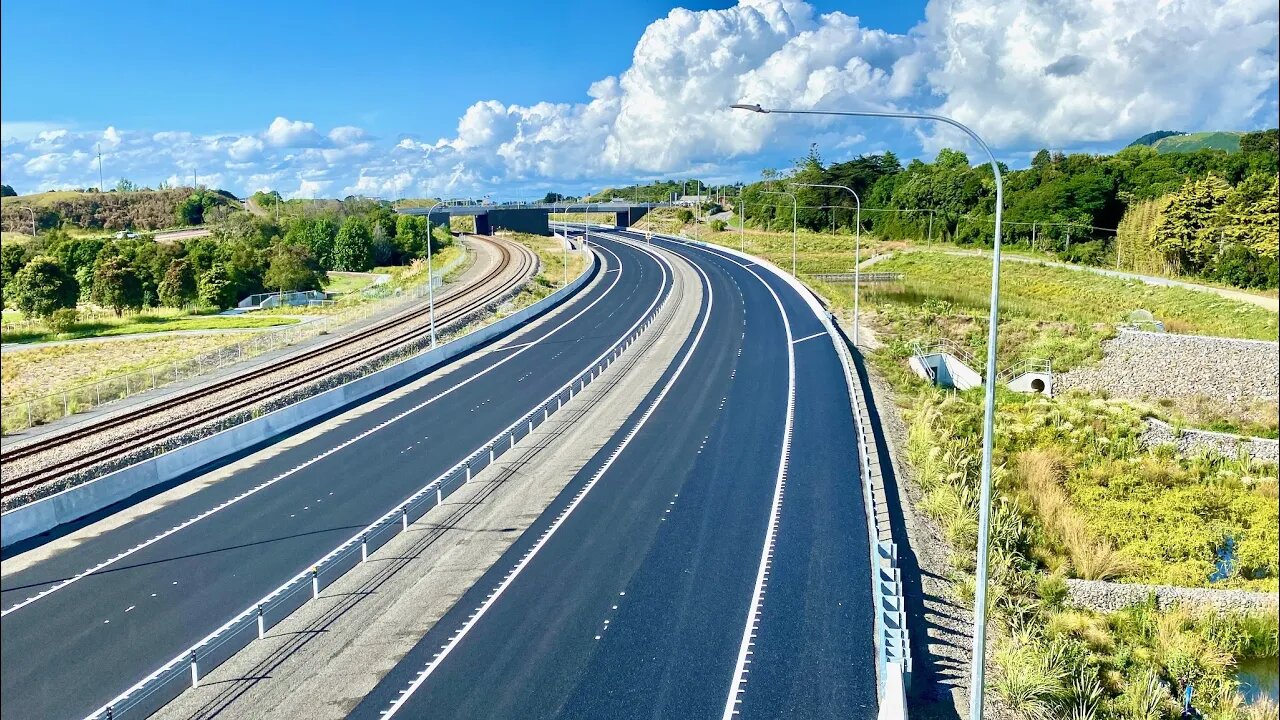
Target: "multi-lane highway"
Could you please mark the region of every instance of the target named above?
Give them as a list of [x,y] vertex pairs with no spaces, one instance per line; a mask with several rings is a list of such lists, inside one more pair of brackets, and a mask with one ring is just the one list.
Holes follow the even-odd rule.
[[[786,279],[730,253],[660,238],[653,241],[693,266],[703,286],[698,316],[673,361],[622,427],[566,485],[564,491],[353,711],[353,717],[870,717],[876,712],[876,676],[867,528],[856,459],[852,413],[839,358],[810,302]],[[80,717],[91,712],[279,585],[472,451],[583,369],[668,295],[674,274],[666,259],[646,251],[643,235],[619,232],[592,237],[602,261],[601,276],[557,315],[525,337],[510,339],[404,395],[155,509],[35,561],[7,558],[3,582],[4,717]]]
[[867,537],[856,463],[852,414],[839,359],[819,319],[793,286],[764,269],[721,252],[658,240],[699,268],[704,284],[702,316],[676,360],[629,420],[512,548],[421,641],[352,714],[357,718],[406,717],[870,717],[877,711]]
[[219,482],[207,484],[163,507],[33,563],[9,557],[2,584],[3,717],[67,718],[87,715],[299,571],[461,459],[582,370],[634,326],[670,290],[670,269],[650,254],[617,242],[598,249],[603,261],[600,278],[534,337],[506,342],[407,395],[353,419],[313,439],[281,450]]

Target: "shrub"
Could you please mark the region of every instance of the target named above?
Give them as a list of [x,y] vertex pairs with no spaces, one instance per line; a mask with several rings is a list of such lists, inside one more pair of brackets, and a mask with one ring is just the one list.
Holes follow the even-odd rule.
[[682,208],[676,211],[676,217],[679,223],[683,224],[687,224],[693,221],[694,215],[691,211],[685,208]]
[[718,219],[711,221],[710,226],[711,230],[715,232],[723,232],[727,228],[727,224],[723,220]]
[[73,307],[71,308],[61,308],[55,311],[47,318],[46,323],[50,329],[55,333],[62,333],[69,332],[74,326],[78,319],[78,311]]

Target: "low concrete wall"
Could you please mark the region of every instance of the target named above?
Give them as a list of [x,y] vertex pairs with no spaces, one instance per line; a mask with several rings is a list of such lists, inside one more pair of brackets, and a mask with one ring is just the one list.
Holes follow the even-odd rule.
[[1191,456],[1207,450],[1229,458],[1236,458],[1242,450],[1254,461],[1274,463],[1280,460],[1280,441],[1205,430],[1185,429],[1177,430],[1172,426],[1156,418],[1146,418],[1147,427],[1141,437],[1144,446],[1150,447],[1162,444],[1174,444],[1180,455]]
[[5,547],[85,517],[132,496],[287,432],[331,412],[379,394],[388,388],[444,362],[462,355],[532,319],[558,304],[582,287],[593,274],[599,260],[593,253],[587,269],[566,287],[539,301],[477,331],[366,376],[176,449],[20,507],[0,515],[0,545]]
[[1190,588],[1160,585],[1131,584],[1073,579],[1068,579],[1068,600],[1072,606],[1100,611],[1115,611],[1144,602],[1154,595],[1158,607],[1163,609],[1176,605],[1195,608],[1210,609],[1222,612],[1265,611],[1276,612],[1280,595],[1272,593],[1204,588]]

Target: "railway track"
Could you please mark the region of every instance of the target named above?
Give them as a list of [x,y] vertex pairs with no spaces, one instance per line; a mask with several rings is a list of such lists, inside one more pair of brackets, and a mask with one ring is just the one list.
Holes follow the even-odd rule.
[[[274,363],[165,397],[160,401],[6,450],[0,456],[0,466],[12,471],[15,462],[36,458],[71,442],[89,444],[90,439],[161,414],[175,415],[122,441],[94,443],[84,451],[45,463],[22,463],[37,466],[3,474],[0,484],[0,498],[9,497],[179,435],[219,417],[238,412],[338,372],[354,368],[400,346],[430,337],[431,325],[425,322],[405,329],[404,324],[426,319],[429,309],[420,306],[341,337],[332,342],[285,357]],[[443,297],[435,304],[436,328],[462,319],[522,285],[538,258],[526,248],[506,241],[496,242],[500,262],[465,290]],[[279,379],[241,393],[228,393],[238,386],[272,378]],[[179,412],[187,405],[193,406],[186,412]],[[351,349],[367,341],[372,344]]]

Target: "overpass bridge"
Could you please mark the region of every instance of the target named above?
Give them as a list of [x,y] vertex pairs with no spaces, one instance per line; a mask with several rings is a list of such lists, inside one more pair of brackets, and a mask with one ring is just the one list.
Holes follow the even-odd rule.
[[612,202],[603,202],[506,204],[502,205],[439,205],[429,208],[403,208],[396,211],[401,214],[427,216],[430,222],[448,225],[453,216],[471,216],[475,218],[476,234],[489,235],[499,229],[525,233],[547,235],[552,234],[548,223],[553,214],[613,213],[616,217],[616,226],[625,228],[632,225],[654,208],[675,206],[671,202],[653,203]]

